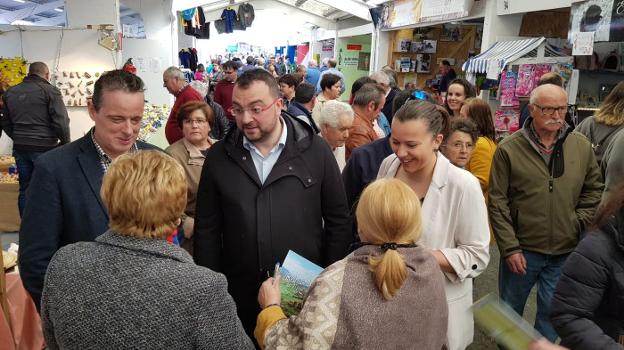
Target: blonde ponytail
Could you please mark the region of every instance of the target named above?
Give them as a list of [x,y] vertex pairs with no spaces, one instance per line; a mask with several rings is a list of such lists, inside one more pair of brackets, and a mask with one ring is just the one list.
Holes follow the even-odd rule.
[[356,210],[356,216],[360,233],[361,241],[380,246],[390,244],[392,248],[383,247],[384,252],[378,256],[370,256],[368,260],[369,268],[373,274],[374,283],[387,301],[397,294],[407,278],[407,267],[403,256],[396,250],[397,246],[414,243],[419,239],[421,232],[421,211],[419,199],[411,188],[398,179],[389,178],[377,180],[369,185],[363,192]]
[[396,295],[403,284],[407,276],[407,271],[405,262],[403,256],[395,250],[388,250],[379,257],[369,256],[369,268],[373,273],[376,286],[383,295],[386,300],[389,300]]

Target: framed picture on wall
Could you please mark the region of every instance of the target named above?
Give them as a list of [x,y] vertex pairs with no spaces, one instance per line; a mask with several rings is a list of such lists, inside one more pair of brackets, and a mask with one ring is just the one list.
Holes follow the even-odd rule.
[[370,52],[359,52],[358,56],[358,65],[357,69],[360,70],[368,71],[370,67]]
[[413,41],[411,44],[411,52],[420,53],[422,53],[424,48],[423,47],[423,42],[419,41]]
[[416,72],[419,73],[429,73],[431,69],[431,55],[427,54],[417,54],[416,61]]
[[443,41],[461,41],[462,39],[462,29],[460,24],[455,24],[447,23],[442,25],[442,32],[440,36],[440,40]]
[[423,53],[431,54],[436,53],[437,49],[437,41],[435,40],[423,40],[422,45],[423,49],[422,50]]

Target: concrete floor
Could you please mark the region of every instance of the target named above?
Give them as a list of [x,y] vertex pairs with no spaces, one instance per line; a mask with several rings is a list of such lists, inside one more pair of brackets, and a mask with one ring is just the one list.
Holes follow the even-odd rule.
[[[490,247],[490,262],[488,267],[485,272],[475,279],[474,284],[473,297],[475,301],[490,293],[498,294],[498,270],[500,259],[500,254],[495,244]],[[497,349],[495,342],[490,338],[475,324],[475,331],[474,342],[466,349],[473,350],[482,350]],[[525,308],[524,317],[530,324],[534,324],[536,309],[536,293],[534,288],[529,297]]]
[[[500,255],[497,247],[494,245],[490,247],[491,260],[488,269],[474,281],[474,289],[473,296],[475,301],[490,293],[498,294],[498,270]],[[480,330],[478,326],[475,326],[475,332],[474,341],[472,345],[467,348],[470,350],[497,350],[496,344],[484,333]],[[536,308],[536,296],[534,288],[526,304],[524,317],[528,320],[530,324],[534,323]],[[18,243],[18,233],[0,233],[0,239],[3,249],[7,249],[10,243]]]

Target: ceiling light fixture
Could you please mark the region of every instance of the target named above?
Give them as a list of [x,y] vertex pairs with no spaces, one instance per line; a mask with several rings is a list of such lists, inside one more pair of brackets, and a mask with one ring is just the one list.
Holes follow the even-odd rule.
[[25,3],[25,0],[12,0],[15,2],[21,3]]
[[64,10],[60,8],[55,8],[54,11],[59,12],[64,12]]

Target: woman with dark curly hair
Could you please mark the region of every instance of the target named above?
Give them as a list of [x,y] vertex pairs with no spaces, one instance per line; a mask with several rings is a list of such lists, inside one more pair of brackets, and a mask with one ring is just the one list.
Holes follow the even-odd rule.
[[321,93],[318,94],[316,98],[316,103],[314,107],[312,113],[312,117],[318,125],[322,109],[325,103],[330,100],[335,100],[339,98],[341,94],[341,80],[340,76],[331,73],[323,74],[321,81],[320,80]]

